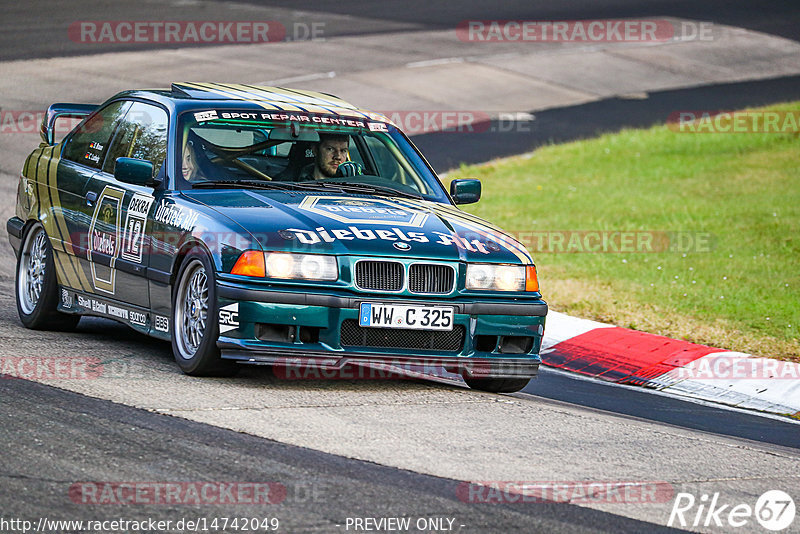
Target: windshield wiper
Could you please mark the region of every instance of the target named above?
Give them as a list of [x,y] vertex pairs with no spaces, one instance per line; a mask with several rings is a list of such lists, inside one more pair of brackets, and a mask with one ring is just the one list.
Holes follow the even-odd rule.
[[393,188],[371,184],[355,182],[350,182],[328,181],[321,180],[313,182],[303,182],[303,184],[313,184],[313,186],[325,189],[336,189],[347,192],[352,192],[369,193],[379,195],[392,196],[419,199],[423,198],[421,195],[413,193],[401,191]]
[[233,188],[240,187],[273,190],[325,190],[329,191],[362,193],[418,199],[423,199],[421,195],[394,189],[389,187],[355,182],[326,181],[322,180],[299,182],[267,181],[247,179],[239,179],[235,180],[214,180],[192,183],[193,188]]
[[232,188],[241,187],[262,189],[295,190],[294,184],[290,182],[254,180],[246,179],[238,179],[236,180],[215,180],[196,182],[192,184],[192,188]]

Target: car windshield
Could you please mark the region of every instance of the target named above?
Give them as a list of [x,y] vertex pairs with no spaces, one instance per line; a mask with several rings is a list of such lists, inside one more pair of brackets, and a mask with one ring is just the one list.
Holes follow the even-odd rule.
[[438,179],[407,138],[392,125],[370,119],[301,113],[218,110],[182,113],[179,125],[180,151],[177,167],[178,189],[218,187],[256,187],[268,189],[315,189],[384,195],[408,196],[449,203],[449,199]]

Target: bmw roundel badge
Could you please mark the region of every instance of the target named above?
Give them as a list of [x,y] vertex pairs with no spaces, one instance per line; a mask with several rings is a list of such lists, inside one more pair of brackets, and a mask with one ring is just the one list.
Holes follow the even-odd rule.
[[398,241],[393,243],[393,245],[396,249],[404,251],[410,250],[411,246],[411,245],[405,242]]

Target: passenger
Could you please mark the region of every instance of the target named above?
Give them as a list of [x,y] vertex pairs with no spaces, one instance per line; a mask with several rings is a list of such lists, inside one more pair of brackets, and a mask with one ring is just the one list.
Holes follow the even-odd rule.
[[198,177],[199,169],[197,162],[197,155],[196,155],[193,141],[189,140],[187,142],[183,152],[181,171],[183,178],[192,183]]
[[212,162],[207,156],[201,140],[196,136],[187,140],[183,153],[181,161],[181,173],[184,179],[190,182],[205,181],[216,181],[228,179],[227,174],[222,167]]

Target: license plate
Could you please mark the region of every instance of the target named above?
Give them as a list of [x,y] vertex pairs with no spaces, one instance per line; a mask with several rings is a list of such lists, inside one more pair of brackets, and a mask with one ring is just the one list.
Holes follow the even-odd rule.
[[429,330],[440,330],[449,331],[453,329],[454,312],[452,307],[409,305],[400,305],[380,303],[360,303],[359,325],[363,327],[374,327],[408,329]]

